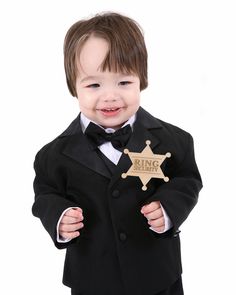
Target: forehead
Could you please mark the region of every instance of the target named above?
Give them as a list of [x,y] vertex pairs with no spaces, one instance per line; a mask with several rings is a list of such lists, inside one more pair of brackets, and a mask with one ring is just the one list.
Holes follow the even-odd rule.
[[98,71],[106,56],[109,48],[108,42],[104,39],[100,37],[92,36],[90,36],[85,42],[80,51],[80,53],[77,60],[79,73],[83,72],[87,74],[90,74]]

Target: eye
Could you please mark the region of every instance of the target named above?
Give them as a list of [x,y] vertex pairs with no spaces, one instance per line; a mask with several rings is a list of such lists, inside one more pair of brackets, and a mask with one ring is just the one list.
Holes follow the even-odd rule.
[[128,85],[132,83],[131,81],[122,81],[118,83],[123,86]]
[[87,88],[99,88],[100,86],[100,84],[96,83],[92,83],[94,84],[90,84],[85,87]]

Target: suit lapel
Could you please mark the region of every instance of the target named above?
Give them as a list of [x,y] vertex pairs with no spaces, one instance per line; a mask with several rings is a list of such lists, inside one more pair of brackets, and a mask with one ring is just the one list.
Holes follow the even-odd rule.
[[79,163],[96,172],[108,178],[111,178],[111,175],[104,162],[100,157],[97,152],[93,145],[88,141],[86,137],[83,133],[81,129],[80,122],[80,116],[78,116],[67,129],[63,134],[58,137],[67,137],[66,143],[64,148],[62,151],[63,154]]

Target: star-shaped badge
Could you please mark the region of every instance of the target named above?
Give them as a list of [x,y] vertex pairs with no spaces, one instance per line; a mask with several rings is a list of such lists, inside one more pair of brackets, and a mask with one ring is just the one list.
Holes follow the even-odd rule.
[[128,148],[124,150],[124,153],[129,155],[129,157],[132,163],[132,165],[127,172],[122,174],[121,176],[122,178],[126,178],[128,176],[134,176],[139,177],[143,185],[141,190],[145,191],[147,190],[147,186],[146,185],[150,180],[152,178],[157,178],[162,179],[166,182],[168,182],[169,178],[163,174],[163,172],[161,168],[161,165],[166,158],[170,158],[172,153],[168,152],[164,155],[157,154],[153,154],[153,153],[150,147],[151,142],[152,141],[148,140],[146,142],[146,146],[141,153],[129,152]]

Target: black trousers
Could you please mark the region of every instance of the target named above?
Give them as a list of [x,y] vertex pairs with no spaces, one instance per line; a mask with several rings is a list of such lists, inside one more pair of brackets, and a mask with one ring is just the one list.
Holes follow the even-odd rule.
[[[156,294],[152,294],[155,295],[184,295],[184,293],[182,283],[182,279],[181,276],[178,280],[167,289],[160,292]],[[71,291],[71,295],[83,295],[82,293],[78,292],[77,291],[72,289]],[[108,294],[111,295],[113,294]],[[136,294],[131,294],[134,295]],[[97,295],[96,293],[95,295]],[[146,295],[145,293],[144,295]]]

